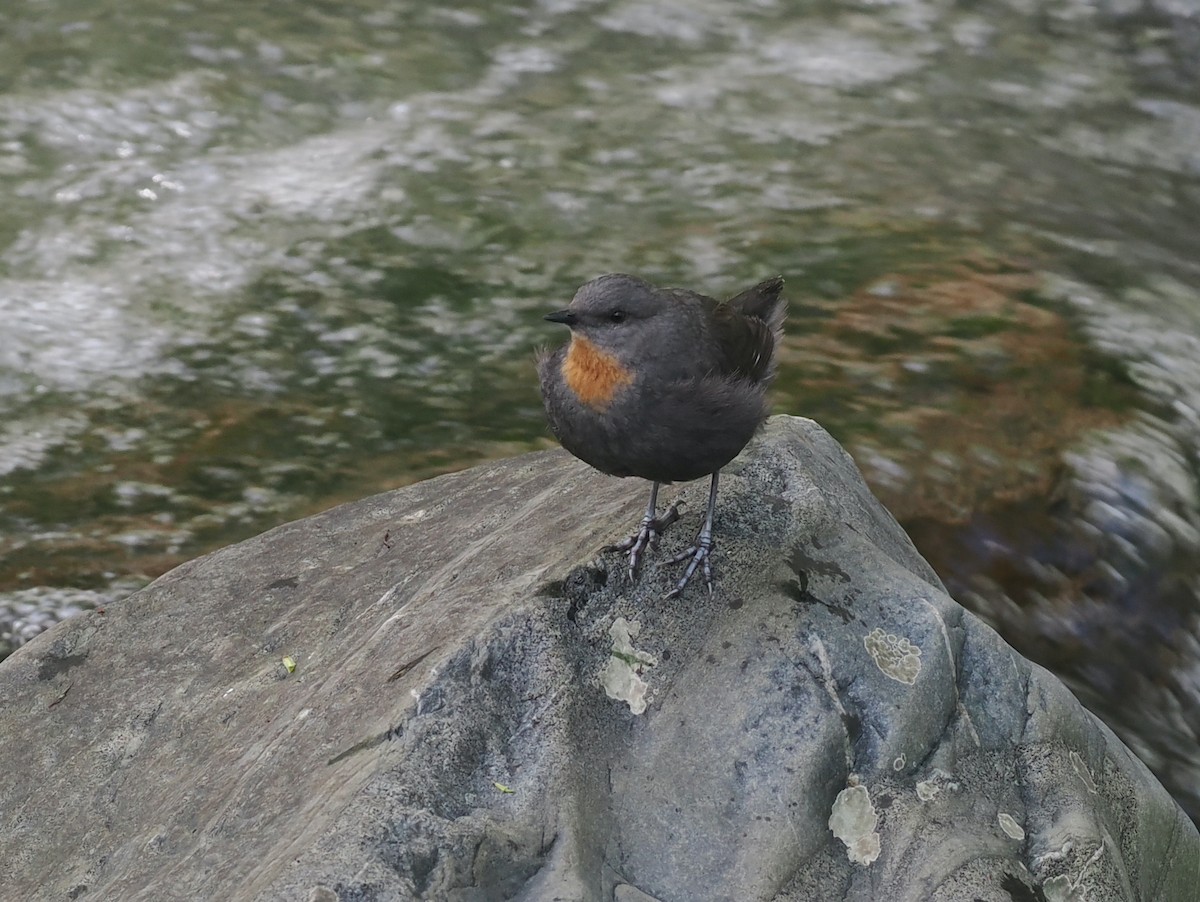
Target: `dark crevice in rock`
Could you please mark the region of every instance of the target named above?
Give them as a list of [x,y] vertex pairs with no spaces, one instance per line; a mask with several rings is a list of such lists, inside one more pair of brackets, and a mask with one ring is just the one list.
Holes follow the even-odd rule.
[[38,680],[50,680],[57,676],[68,673],[74,667],[82,664],[88,659],[86,654],[66,655],[60,657],[48,656],[41,661],[38,670]]
[[596,594],[600,592],[607,585],[609,576],[607,569],[594,564],[574,568],[563,581],[560,596],[567,599],[566,618],[574,623]]
[[1021,878],[1011,874],[1006,874],[1001,883],[1001,889],[1008,893],[1012,902],[1046,902],[1046,896],[1039,885],[1028,886]]

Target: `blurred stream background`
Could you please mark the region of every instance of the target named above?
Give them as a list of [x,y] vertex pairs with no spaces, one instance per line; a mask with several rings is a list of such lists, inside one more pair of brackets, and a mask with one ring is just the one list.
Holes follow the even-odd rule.
[[786,275],[791,312],[774,410],[815,417],[843,443],[957,598],[1060,677],[1150,765],[1194,819],[1200,819],[1200,6],[1186,0],[871,0],[837,3],[599,0],[444,5],[374,0],[250,5],[232,0],[43,0],[0,7],[0,658],[62,616],[118,600],[184,560],[338,503],[480,462],[551,445],[533,376],[533,348],[564,337],[540,319],[592,276],[616,269],[722,296],[775,273]]

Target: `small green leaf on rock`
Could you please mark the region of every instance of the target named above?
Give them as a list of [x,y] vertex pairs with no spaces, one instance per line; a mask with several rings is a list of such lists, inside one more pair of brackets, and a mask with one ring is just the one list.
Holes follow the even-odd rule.
[[505,785],[498,782],[493,782],[493,786],[499,791],[503,793],[510,794],[514,793],[514,790]]
[[282,659],[282,663],[289,674],[294,672],[297,666],[295,660],[290,656],[284,656]]

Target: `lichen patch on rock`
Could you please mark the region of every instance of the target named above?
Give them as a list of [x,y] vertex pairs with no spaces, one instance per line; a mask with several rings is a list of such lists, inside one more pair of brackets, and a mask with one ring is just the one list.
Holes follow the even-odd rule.
[[1024,830],[1011,815],[1003,812],[998,814],[998,823],[1006,835],[1018,841],[1024,840],[1026,834]]
[[863,639],[864,644],[874,661],[883,673],[893,679],[909,685],[914,684],[921,667],[920,649],[904,637],[888,633],[877,627]]
[[611,655],[601,677],[606,694],[613,699],[627,702],[632,713],[643,714],[648,704],[645,696],[649,686],[640,675],[644,667],[657,665],[657,659],[653,656],[635,649],[632,643],[640,631],[640,622],[618,617],[608,631],[613,643]]
[[878,816],[865,786],[858,785],[848,787],[839,793],[832,807],[829,826],[834,835],[845,844],[850,862],[868,866],[878,858],[881,850],[879,833],[875,830],[878,824]]

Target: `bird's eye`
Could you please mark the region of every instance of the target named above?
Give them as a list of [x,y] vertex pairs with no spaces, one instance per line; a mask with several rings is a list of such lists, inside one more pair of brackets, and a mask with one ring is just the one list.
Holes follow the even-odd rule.
[[616,310],[609,314],[609,319],[614,323],[618,323],[623,322],[626,318],[626,313],[621,310]]

